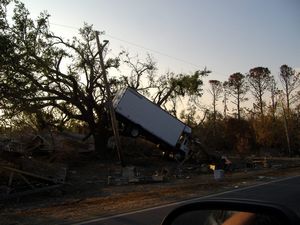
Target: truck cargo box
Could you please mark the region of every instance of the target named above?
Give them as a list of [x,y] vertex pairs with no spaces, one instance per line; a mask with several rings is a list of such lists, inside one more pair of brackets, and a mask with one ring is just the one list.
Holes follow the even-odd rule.
[[132,124],[140,129],[142,129],[171,146],[175,148],[178,144],[181,145],[184,143],[179,143],[180,140],[191,133],[191,128],[186,125],[175,117],[170,114],[154,103],[136,91],[130,88],[126,88],[118,92],[113,101],[113,106],[116,113],[132,123]]

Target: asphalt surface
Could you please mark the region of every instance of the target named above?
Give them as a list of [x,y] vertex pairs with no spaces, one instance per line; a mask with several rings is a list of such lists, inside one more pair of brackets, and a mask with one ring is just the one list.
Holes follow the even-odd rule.
[[99,225],[97,224],[106,225],[149,225],[160,224],[165,216],[173,209],[181,205],[206,199],[228,198],[239,199],[260,200],[258,201],[272,202],[278,204],[284,205],[293,210],[300,216],[300,176],[298,176],[274,181],[249,187],[226,192],[199,198],[166,205],[124,214],[109,217],[94,219],[88,221],[77,223],[72,225]]

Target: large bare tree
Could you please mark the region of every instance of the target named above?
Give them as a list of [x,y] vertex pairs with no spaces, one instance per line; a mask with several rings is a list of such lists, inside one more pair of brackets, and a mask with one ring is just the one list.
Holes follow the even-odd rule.
[[[85,25],[80,31],[80,37],[75,37],[69,41],[55,35],[49,30],[48,22],[49,15],[42,12],[35,22],[30,16],[29,11],[25,8],[24,4],[17,1],[1,1],[0,30],[0,49],[1,53],[0,60],[0,76],[1,90],[0,103],[3,110],[8,113],[13,114],[24,111],[33,112],[46,110],[50,108],[54,109],[72,119],[82,121],[87,124],[91,133],[94,137],[96,149],[104,154],[105,150],[106,125],[105,120],[106,110],[106,96],[103,84],[102,77],[103,70],[98,59],[98,54],[106,54],[106,48],[99,53],[96,44],[95,34],[92,26]],[[105,69],[118,67],[119,59],[106,59]],[[9,3],[14,6],[14,14],[9,22],[6,14]],[[113,84],[115,81],[111,78],[109,81]]]

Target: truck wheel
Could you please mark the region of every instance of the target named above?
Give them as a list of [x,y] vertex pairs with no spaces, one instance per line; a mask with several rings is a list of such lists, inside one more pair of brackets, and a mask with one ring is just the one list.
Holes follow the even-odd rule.
[[136,137],[139,135],[139,131],[138,128],[132,128],[130,133],[132,137]]

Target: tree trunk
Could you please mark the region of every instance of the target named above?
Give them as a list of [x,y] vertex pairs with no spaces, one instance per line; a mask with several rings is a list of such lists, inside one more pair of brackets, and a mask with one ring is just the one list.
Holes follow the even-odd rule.
[[259,98],[260,111],[262,118],[264,115],[263,102],[262,93],[261,95],[260,93]]
[[286,138],[287,142],[288,154],[290,157],[292,154],[290,142],[290,135],[288,121],[288,116],[285,111],[284,107],[283,106],[284,121],[284,125]]
[[213,136],[216,137],[216,96],[213,96]]
[[109,135],[108,131],[104,128],[100,129],[95,129],[92,133],[94,139],[94,143],[95,151],[99,153],[101,156],[101,158],[106,159],[108,158],[108,152],[107,143],[109,136]]
[[166,95],[161,99],[160,98],[156,104],[159,106],[161,106],[168,98],[172,93],[174,91],[175,87],[176,86],[174,86],[170,87],[170,88]]
[[237,104],[237,110],[238,120],[242,119],[241,118],[240,113],[240,97],[238,93]]

